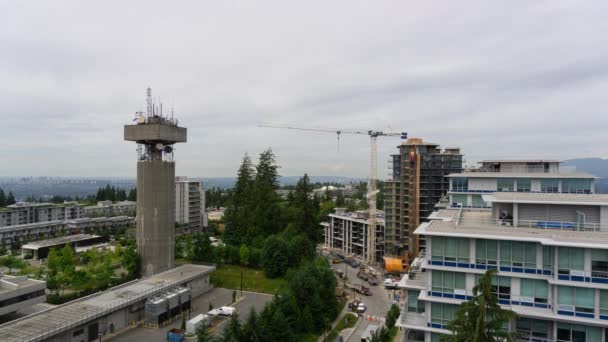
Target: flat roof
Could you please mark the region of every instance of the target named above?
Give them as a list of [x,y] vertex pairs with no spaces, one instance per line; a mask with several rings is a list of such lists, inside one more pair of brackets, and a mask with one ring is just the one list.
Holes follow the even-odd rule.
[[[37,285],[41,285],[45,284],[45,281],[38,280],[29,278],[26,276],[18,276],[2,275],[0,278],[0,294],[3,294],[16,291],[18,290],[22,290],[29,287],[33,287]],[[43,287],[46,288],[46,286]]]
[[[352,217],[348,215],[338,215],[334,213],[327,216],[329,216],[350,221],[355,222],[366,224],[370,224],[372,220],[368,219],[364,219]],[[377,218],[376,220],[376,224],[379,224],[384,225],[385,223],[385,219],[383,218]]]
[[144,300],[167,290],[172,287],[181,285],[211,272],[216,268],[213,266],[187,264],[155,275],[147,278],[118,286],[101,293],[68,303],[0,325],[0,335],[3,341],[41,341],[86,323],[92,320]]
[[101,237],[97,235],[85,234],[76,234],[74,235],[70,235],[57,238],[50,239],[31,242],[22,246],[22,249],[38,249],[43,247],[47,247],[61,245],[65,245],[66,243],[82,241]]
[[545,173],[543,172],[464,172],[460,173],[453,173],[448,175],[447,177],[457,177],[480,178],[585,178],[594,179],[599,178],[589,173],[583,172],[574,172],[570,173],[552,172]]
[[484,200],[495,203],[516,203],[539,204],[547,204],[590,205],[608,205],[608,194],[580,194],[558,193],[533,193],[511,192],[496,192],[488,195],[484,195]]
[[66,223],[67,223],[67,221],[61,220],[52,220],[54,221],[39,222],[26,224],[12,225],[0,227],[0,231],[3,230],[8,230],[25,229],[42,227],[56,225],[62,225]]
[[608,231],[591,231],[583,230],[579,231],[566,229],[539,228],[535,226],[523,225],[517,227],[499,224],[492,216],[491,210],[477,209],[445,209],[459,212],[458,219],[453,221],[435,220],[421,223],[413,233],[418,235],[475,238],[514,241],[521,241],[538,242],[544,245],[608,249]]
[[560,160],[552,159],[497,159],[489,160],[483,160],[477,163],[530,163],[561,163],[561,161]]

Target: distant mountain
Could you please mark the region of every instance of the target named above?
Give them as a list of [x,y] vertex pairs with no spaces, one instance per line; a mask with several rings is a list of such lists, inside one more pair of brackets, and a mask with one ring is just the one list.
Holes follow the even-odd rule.
[[608,159],[594,158],[581,158],[579,159],[575,159],[567,160],[562,163],[562,166],[571,167],[576,167],[577,170],[587,172],[597,177],[599,177],[596,181],[596,193],[608,193]]

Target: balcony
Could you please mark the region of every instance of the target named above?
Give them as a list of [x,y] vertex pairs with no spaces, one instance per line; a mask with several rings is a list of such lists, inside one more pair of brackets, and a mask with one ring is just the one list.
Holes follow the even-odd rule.
[[427,315],[424,313],[407,312],[407,305],[402,311],[398,319],[397,324],[400,327],[414,329],[427,328]]

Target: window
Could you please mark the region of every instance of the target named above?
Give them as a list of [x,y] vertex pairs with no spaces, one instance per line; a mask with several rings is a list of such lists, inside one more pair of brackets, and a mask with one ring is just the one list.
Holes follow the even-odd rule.
[[600,315],[603,315],[608,316],[608,290],[600,290]]
[[536,269],[536,243],[528,242],[504,241],[500,241],[500,263],[501,267],[508,267],[521,268]]
[[517,332],[521,334],[522,340],[527,340],[533,337],[536,338],[541,338],[548,339],[548,331],[549,323],[548,321],[526,318],[518,318],[516,322],[516,328]]
[[420,292],[420,291],[407,290],[408,310],[408,312],[420,313],[424,313],[425,311],[425,307],[424,302],[419,301],[418,299]]
[[594,313],[595,289],[589,288],[581,288],[565,286],[558,286],[558,298],[559,310],[587,313]]
[[472,207],[477,208],[482,208],[486,207],[486,203],[483,200],[482,196],[480,195],[472,195]]
[[497,188],[498,192],[510,192],[514,191],[514,180],[510,178],[498,178],[497,181]]
[[454,294],[456,290],[465,290],[466,287],[465,282],[465,275],[464,273],[445,271],[432,271],[432,291],[437,292],[450,294]]
[[542,179],[541,182],[541,192],[546,193],[558,193],[559,191],[559,180],[555,179]]
[[452,194],[452,201],[453,205],[458,204],[463,207],[468,206],[468,202],[467,195],[458,194],[454,194],[453,196]]
[[456,305],[437,303],[433,302],[431,305],[431,322],[436,324],[440,324],[444,326],[448,324],[454,318],[454,314]]
[[[510,290],[511,282],[511,277],[496,276],[492,278],[492,293],[500,300],[506,300],[510,301],[511,289]],[[476,283],[478,283],[481,276],[477,274],[475,277]]]
[[557,323],[557,340],[560,341],[585,342],[590,342],[601,341],[602,332],[601,328],[575,324],[561,323]]
[[468,178],[458,177],[454,177],[456,178],[452,178],[452,191],[468,191]]
[[520,285],[521,300],[536,303],[543,303],[543,304],[548,302],[548,285],[547,281],[543,280],[535,279],[526,279],[522,278]]
[[553,250],[551,246],[542,246],[543,252],[543,270],[552,270],[553,268]]
[[531,179],[521,178],[519,179],[517,179],[517,192],[530,192],[531,190]]
[[469,239],[461,238],[432,237],[431,255],[431,259],[439,261],[467,263],[469,262]]
[[572,271],[577,271],[582,272],[584,269],[584,251],[582,248],[558,247],[558,274],[570,275]]
[[593,249],[591,253],[592,271],[592,277],[608,278],[608,250]]
[[591,193],[591,179],[562,179],[562,193]]
[[478,264],[490,266],[496,266],[498,258],[497,257],[497,252],[498,244],[496,240],[488,240],[476,239],[476,263]]

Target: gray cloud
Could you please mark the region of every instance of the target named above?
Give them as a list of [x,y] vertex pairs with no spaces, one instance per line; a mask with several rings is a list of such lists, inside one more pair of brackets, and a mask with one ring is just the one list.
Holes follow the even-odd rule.
[[[233,176],[245,151],[254,156],[268,146],[274,148],[285,175],[303,174],[367,176],[370,140],[362,136],[342,136],[339,152],[334,135],[257,128],[259,122],[326,128],[407,130],[412,135],[448,146],[461,146],[469,161],[497,157],[537,157],[566,158],[608,155],[607,116],[604,111],[608,82],[608,49],[602,39],[608,32],[606,1],[571,2],[573,1],[513,1],[498,3],[483,1],[436,2],[390,1],[372,4],[364,1],[300,2],[263,1],[249,2],[190,2],[110,1],[96,4],[73,1],[7,2],[0,4],[0,156],[0,175],[134,176],[136,146],[122,141],[122,125],[130,122],[134,112],[143,109],[145,88],[152,85],[155,96],[161,97],[166,109],[173,105],[181,122],[189,128],[189,143],[177,146],[178,173],[193,176]],[[380,171],[399,140],[381,138],[379,155]]]

